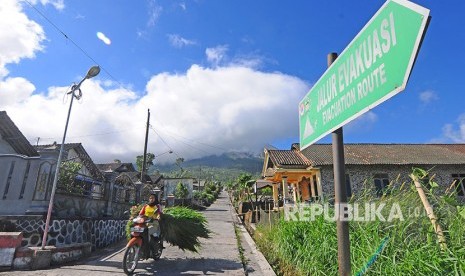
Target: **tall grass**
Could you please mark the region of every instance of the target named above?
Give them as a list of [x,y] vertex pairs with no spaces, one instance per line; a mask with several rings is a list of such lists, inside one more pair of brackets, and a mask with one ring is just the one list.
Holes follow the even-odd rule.
[[[399,205],[404,220],[396,219],[390,222],[377,220],[367,222],[349,221],[351,262],[352,274],[355,275],[363,269],[380,247],[383,240],[387,238],[385,246],[375,261],[367,270],[365,275],[465,275],[465,217],[461,208],[455,201],[453,196],[439,196],[429,193],[428,197],[440,224],[446,235],[447,250],[441,250],[433,227],[423,208],[421,201],[415,189],[409,183],[396,188],[391,188],[388,193],[380,198],[374,197],[369,190],[356,198],[352,198],[351,202],[363,203],[368,202],[385,203],[387,207],[395,203]],[[255,236],[257,244],[278,273],[282,275],[338,275],[336,222],[325,220],[324,216],[317,216],[314,221],[282,221],[270,227],[258,227]],[[391,208],[385,208],[387,214],[383,212],[386,219]]]

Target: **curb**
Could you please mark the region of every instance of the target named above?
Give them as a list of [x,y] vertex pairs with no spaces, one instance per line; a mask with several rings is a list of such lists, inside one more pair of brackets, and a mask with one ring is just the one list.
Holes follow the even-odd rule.
[[236,225],[241,229],[242,234],[248,244],[252,250],[252,253],[256,259],[257,263],[264,275],[269,275],[276,276],[275,272],[274,271],[264,256],[258,249],[253,239],[250,235],[246,228],[241,224]]
[[[243,237],[246,242],[252,250],[252,254],[256,260],[257,263],[264,275],[276,276],[275,272],[262,253],[258,249],[253,239],[242,223],[239,219],[237,214],[233,206],[228,193],[229,205],[230,211],[233,218],[233,224],[237,226],[241,231]],[[245,271],[247,268],[245,266]]]

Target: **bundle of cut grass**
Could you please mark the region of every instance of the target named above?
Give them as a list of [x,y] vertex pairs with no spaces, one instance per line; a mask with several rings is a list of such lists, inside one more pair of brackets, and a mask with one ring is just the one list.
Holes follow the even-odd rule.
[[171,207],[164,210],[166,211],[161,216],[160,222],[161,232],[164,240],[172,245],[177,246],[184,251],[186,249],[193,252],[198,252],[198,248],[200,247],[200,243],[199,238],[209,238],[211,232],[207,227],[207,222],[204,216],[200,213],[194,210],[184,207]]

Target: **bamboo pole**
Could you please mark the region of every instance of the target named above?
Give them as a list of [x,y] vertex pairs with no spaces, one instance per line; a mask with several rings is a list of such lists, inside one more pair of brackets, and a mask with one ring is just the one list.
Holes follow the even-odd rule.
[[259,213],[258,209],[259,211],[258,207],[257,205],[255,210],[256,212],[255,217],[256,215],[255,219],[255,223],[258,224],[259,220],[258,213],[259,215]]
[[268,203],[268,209],[269,219],[269,223],[270,231],[272,227],[271,218],[271,205],[272,204]]
[[442,229],[440,225],[437,221],[437,217],[434,214],[433,209],[428,200],[420,182],[419,182],[417,177],[415,175],[411,174],[410,176],[414,182],[416,188],[422,202],[429,218],[437,235],[441,249],[444,251],[447,249],[447,245],[445,237]]

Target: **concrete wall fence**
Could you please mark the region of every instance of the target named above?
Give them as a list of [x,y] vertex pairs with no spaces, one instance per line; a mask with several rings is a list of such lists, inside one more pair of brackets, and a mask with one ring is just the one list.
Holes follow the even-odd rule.
[[44,258],[37,258],[37,253],[44,254],[40,249],[44,230],[45,220],[36,216],[27,216],[19,218],[5,217],[0,217],[0,251],[0,268],[9,269],[34,269],[47,267],[48,265],[72,261],[88,255],[98,248],[102,248],[119,241],[125,238],[125,227],[128,220],[96,219],[90,219],[74,220],[64,219],[52,220],[49,227],[49,231],[46,248],[50,256],[44,259],[49,261],[47,264],[35,264],[37,260],[43,260]]
[[[96,220],[89,219],[81,220],[73,220],[64,219],[60,220],[52,220],[49,226],[49,232],[47,241],[47,245],[59,247],[62,246],[88,242],[92,244],[92,250],[107,246],[120,240],[125,237],[125,227],[128,220],[102,220],[104,219]],[[22,232],[23,237],[21,244],[22,247],[32,247],[41,246],[45,222],[43,219],[38,219],[34,217],[16,219],[0,218],[0,230],[2,229],[13,232]]]

